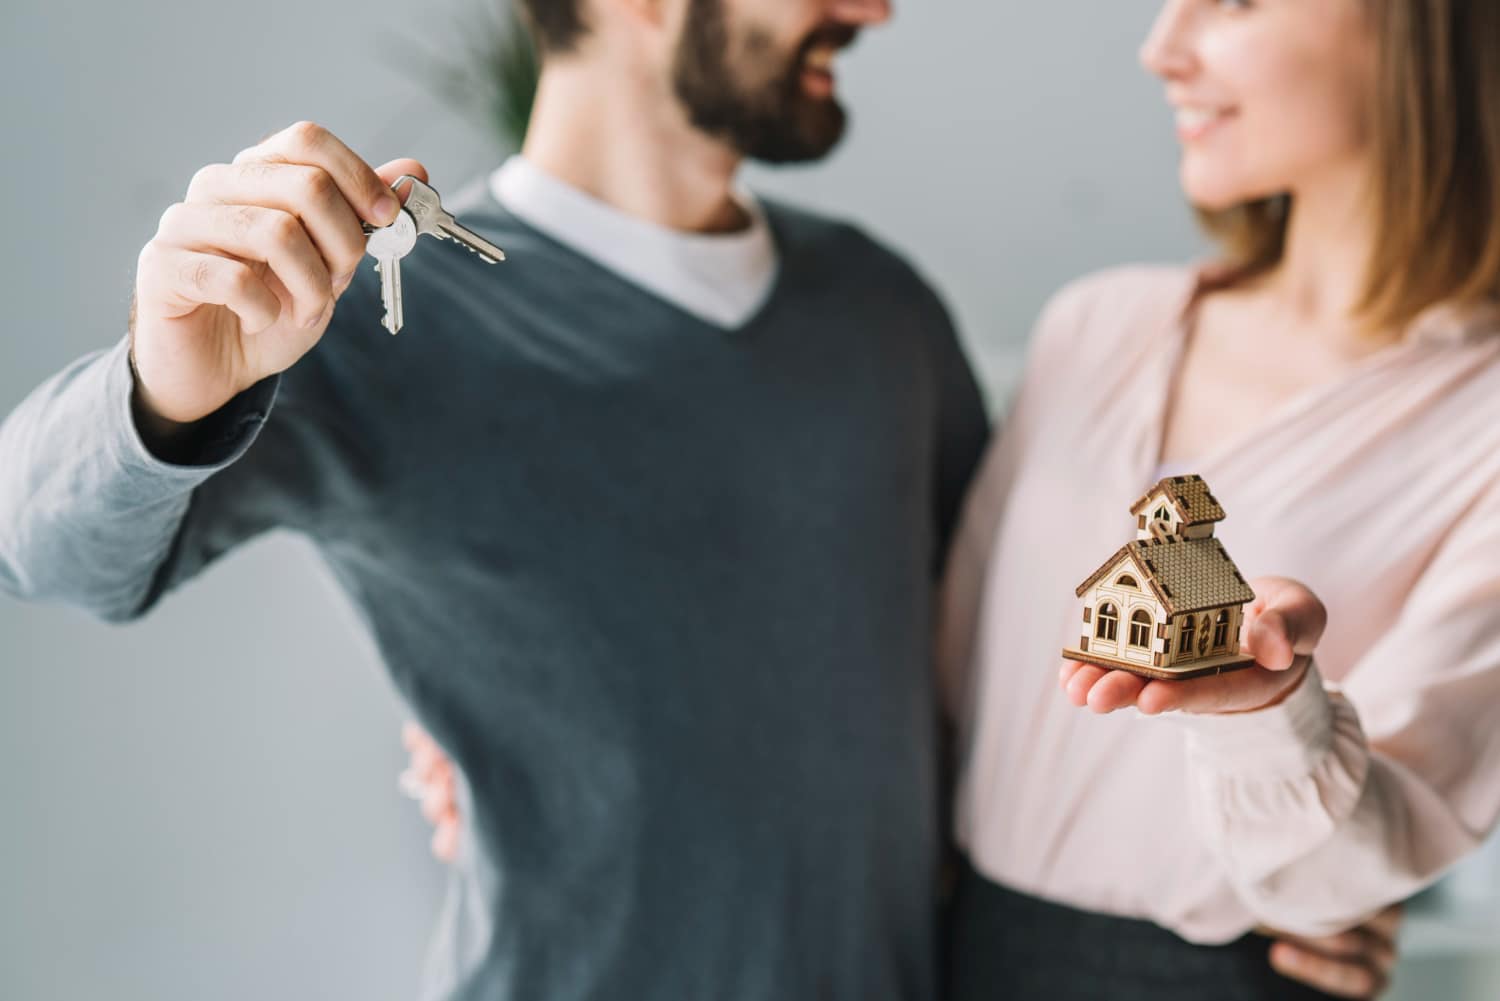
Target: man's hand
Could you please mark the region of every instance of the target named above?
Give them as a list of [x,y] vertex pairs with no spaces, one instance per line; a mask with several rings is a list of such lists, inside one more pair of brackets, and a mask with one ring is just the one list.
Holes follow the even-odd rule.
[[1315,938],[1300,937],[1263,929],[1263,933],[1277,939],[1270,951],[1270,964],[1283,975],[1335,996],[1363,1001],[1377,997],[1385,991],[1397,958],[1396,940],[1403,914],[1402,905],[1396,904],[1386,909],[1363,925],[1339,934]]
[[328,325],[335,303],[366,253],[362,221],[378,226],[392,222],[400,204],[389,184],[406,172],[426,179],[425,169],[415,160],[395,160],[374,171],[329,131],[303,121],[240,153],[231,164],[214,164],[197,171],[182,202],[170,206],[139,256],[132,330],[138,404],[154,423],[187,424],[205,417],[260,380],[287,369],[315,345]]
[[1241,649],[1257,661],[1254,666],[1225,674],[1177,681],[1149,680],[1128,672],[1073,662],[1063,664],[1059,683],[1073,704],[1103,714],[1132,705],[1148,715],[1174,710],[1196,713],[1236,713],[1253,711],[1279,703],[1301,682],[1328,619],[1322,602],[1303,585],[1289,579],[1269,577],[1250,582],[1257,598],[1248,606],[1241,632]]
[[409,796],[420,801],[422,814],[435,828],[431,843],[431,852],[441,861],[451,863],[457,856],[460,821],[457,804],[453,763],[429,734],[414,722],[408,722],[403,726],[402,739],[410,754],[409,768],[400,775],[400,786]]

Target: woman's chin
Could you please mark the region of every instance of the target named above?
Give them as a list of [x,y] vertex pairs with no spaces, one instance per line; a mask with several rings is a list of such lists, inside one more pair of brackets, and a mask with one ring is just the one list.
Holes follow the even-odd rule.
[[1181,181],[1182,190],[1188,202],[1198,210],[1210,213],[1221,212],[1266,197],[1265,193],[1258,187],[1230,182],[1222,177],[1207,178],[1194,175],[1184,169]]

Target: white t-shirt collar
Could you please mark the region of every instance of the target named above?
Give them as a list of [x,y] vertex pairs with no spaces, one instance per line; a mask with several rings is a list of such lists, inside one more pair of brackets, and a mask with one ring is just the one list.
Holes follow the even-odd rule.
[[674,230],[627,214],[558,179],[518,155],[510,158],[490,175],[490,191],[498,202],[519,219],[688,313],[723,329],[741,328],[767,300],[776,276],[779,255],[762,207],[747,190],[735,190],[751,221],[746,229],[730,234],[702,234]]

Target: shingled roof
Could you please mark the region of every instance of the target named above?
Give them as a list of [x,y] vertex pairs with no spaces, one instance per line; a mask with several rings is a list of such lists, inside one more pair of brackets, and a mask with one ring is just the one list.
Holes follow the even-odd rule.
[[1120,549],[1075,591],[1080,598],[1113,568],[1123,556],[1130,555],[1144,572],[1146,582],[1170,616],[1250,602],[1255,596],[1217,538],[1183,539],[1175,538],[1132,541]]
[[1205,481],[1198,474],[1163,478],[1132,506],[1131,514],[1138,515],[1142,514],[1152,496],[1162,490],[1177,509],[1183,524],[1192,525],[1219,521],[1225,519],[1225,511],[1210,491]]

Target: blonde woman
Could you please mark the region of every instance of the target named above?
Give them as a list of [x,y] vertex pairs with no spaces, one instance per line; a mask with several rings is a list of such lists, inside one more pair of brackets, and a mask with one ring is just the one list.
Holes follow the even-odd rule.
[[[1500,9],[1489,0],[1167,0],[1142,54],[1176,112],[1183,190],[1221,241],[1222,257],[1204,268],[1126,268],[1083,280],[1060,293],[1041,317],[1024,386],[971,494],[948,580],[942,654],[963,750],[956,831],[967,858],[954,917],[953,997],[962,1000],[1319,998],[1275,974],[1257,925],[1317,935],[1354,925],[1424,887],[1487,836],[1500,808],[1500,280]],[[1217,532],[1247,577],[1279,573],[1305,582],[1327,605],[1294,623],[1250,616],[1245,638],[1266,666],[1197,682],[1154,682],[1059,660],[1059,650],[1080,638],[1073,588],[1134,533],[1127,507],[1162,475],[1202,473],[1229,515]],[[1338,985],[1343,996],[1379,989],[1369,982]],[[1284,585],[1262,582],[1262,601]],[[1284,630],[1292,646],[1265,641]]]

